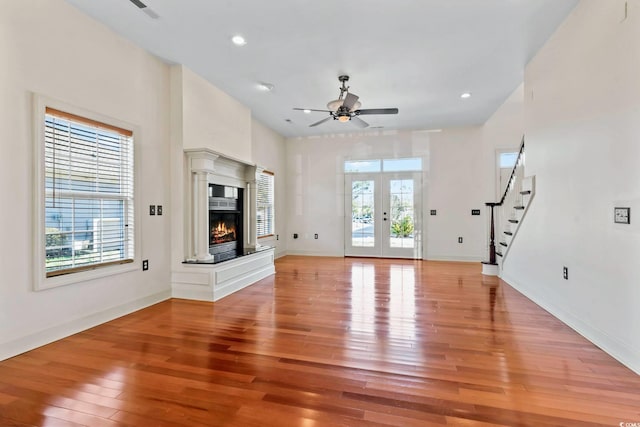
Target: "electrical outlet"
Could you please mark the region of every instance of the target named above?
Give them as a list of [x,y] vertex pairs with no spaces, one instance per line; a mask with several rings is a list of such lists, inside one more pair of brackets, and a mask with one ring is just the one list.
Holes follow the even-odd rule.
[[568,280],[568,267],[564,266],[563,269],[563,278],[566,280]]
[[276,240],[279,240],[279,235],[276,235]]
[[318,234],[316,234],[318,233],[314,234],[314,238],[317,239],[318,239]]
[[163,215],[163,209],[162,205],[157,205],[156,210],[157,215],[159,215],[159,216]]
[[436,216],[437,214],[437,210],[433,209],[435,210],[430,210],[430,215],[432,216]]
[[142,269],[143,271],[147,271],[149,268],[149,261],[147,260],[143,260],[142,263]]
[[463,237],[458,237],[458,243],[461,243],[459,244],[463,243]]
[[156,215],[156,209],[155,205],[150,205],[149,208],[149,215],[153,216]]
[[294,233],[293,236],[294,239],[297,239],[298,238],[298,234],[296,233]]

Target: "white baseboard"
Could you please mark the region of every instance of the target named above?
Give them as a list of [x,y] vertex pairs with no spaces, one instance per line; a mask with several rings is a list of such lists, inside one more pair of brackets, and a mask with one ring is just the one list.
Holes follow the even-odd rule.
[[210,287],[206,286],[194,285],[190,284],[178,283],[172,283],[172,298],[185,299],[203,301],[213,301],[213,293]]
[[[464,262],[480,262],[484,260],[480,257],[468,256],[449,256],[445,255],[443,256],[430,256],[426,258],[423,258],[423,260],[430,261],[441,261]],[[341,252],[320,252],[310,251],[290,250],[280,256],[288,255],[297,256],[302,256],[345,257],[345,254]]]
[[171,290],[161,292],[151,295],[114,307],[57,325],[20,338],[15,340],[0,344],[0,361],[53,342],[123,316],[171,298]]
[[308,251],[294,250],[292,251],[287,251],[285,255],[300,256],[308,256],[329,257],[343,257],[345,256],[343,252],[326,252]]
[[443,256],[437,255],[428,256],[423,260],[432,261],[442,261],[465,262],[481,262],[483,258],[472,256],[461,256],[441,255]]
[[596,327],[585,322],[581,319],[566,311],[537,294],[519,285],[517,281],[507,275],[502,274],[501,279],[536,304],[544,309],[585,338],[627,367],[639,375],[640,375],[640,349],[634,349],[619,340]]
[[497,264],[488,264],[482,263],[482,274],[488,276],[499,276],[499,265]]

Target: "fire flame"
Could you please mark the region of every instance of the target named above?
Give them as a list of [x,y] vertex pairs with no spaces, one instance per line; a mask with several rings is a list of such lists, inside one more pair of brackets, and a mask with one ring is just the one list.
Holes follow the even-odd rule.
[[223,243],[232,241],[236,240],[236,230],[234,225],[228,225],[223,222],[219,222],[212,228],[211,233],[212,243]]

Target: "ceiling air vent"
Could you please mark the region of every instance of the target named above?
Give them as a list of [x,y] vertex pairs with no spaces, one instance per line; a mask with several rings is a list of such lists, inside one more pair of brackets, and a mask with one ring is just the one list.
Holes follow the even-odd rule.
[[128,0],[140,9],[146,14],[153,19],[158,19],[159,15],[140,0]]

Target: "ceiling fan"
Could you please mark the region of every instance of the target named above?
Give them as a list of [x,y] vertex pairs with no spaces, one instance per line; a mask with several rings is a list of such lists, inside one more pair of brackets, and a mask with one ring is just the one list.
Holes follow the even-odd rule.
[[361,103],[358,101],[359,97],[349,92],[349,86],[345,86],[349,79],[349,75],[342,75],[337,78],[342,84],[338,99],[331,101],[327,104],[327,110],[300,108],[294,108],[294,110],[299,110],[307,112],[328,112],[329,116],[321,120],[310,125],[311,128],[333,119],[342,122],[352,121],[356,125],[362,128],[366,128],[370,125],[363,120],[359,116],[363,115],[384,114],[398,114],[398,108],[364,109],[360,109]]

